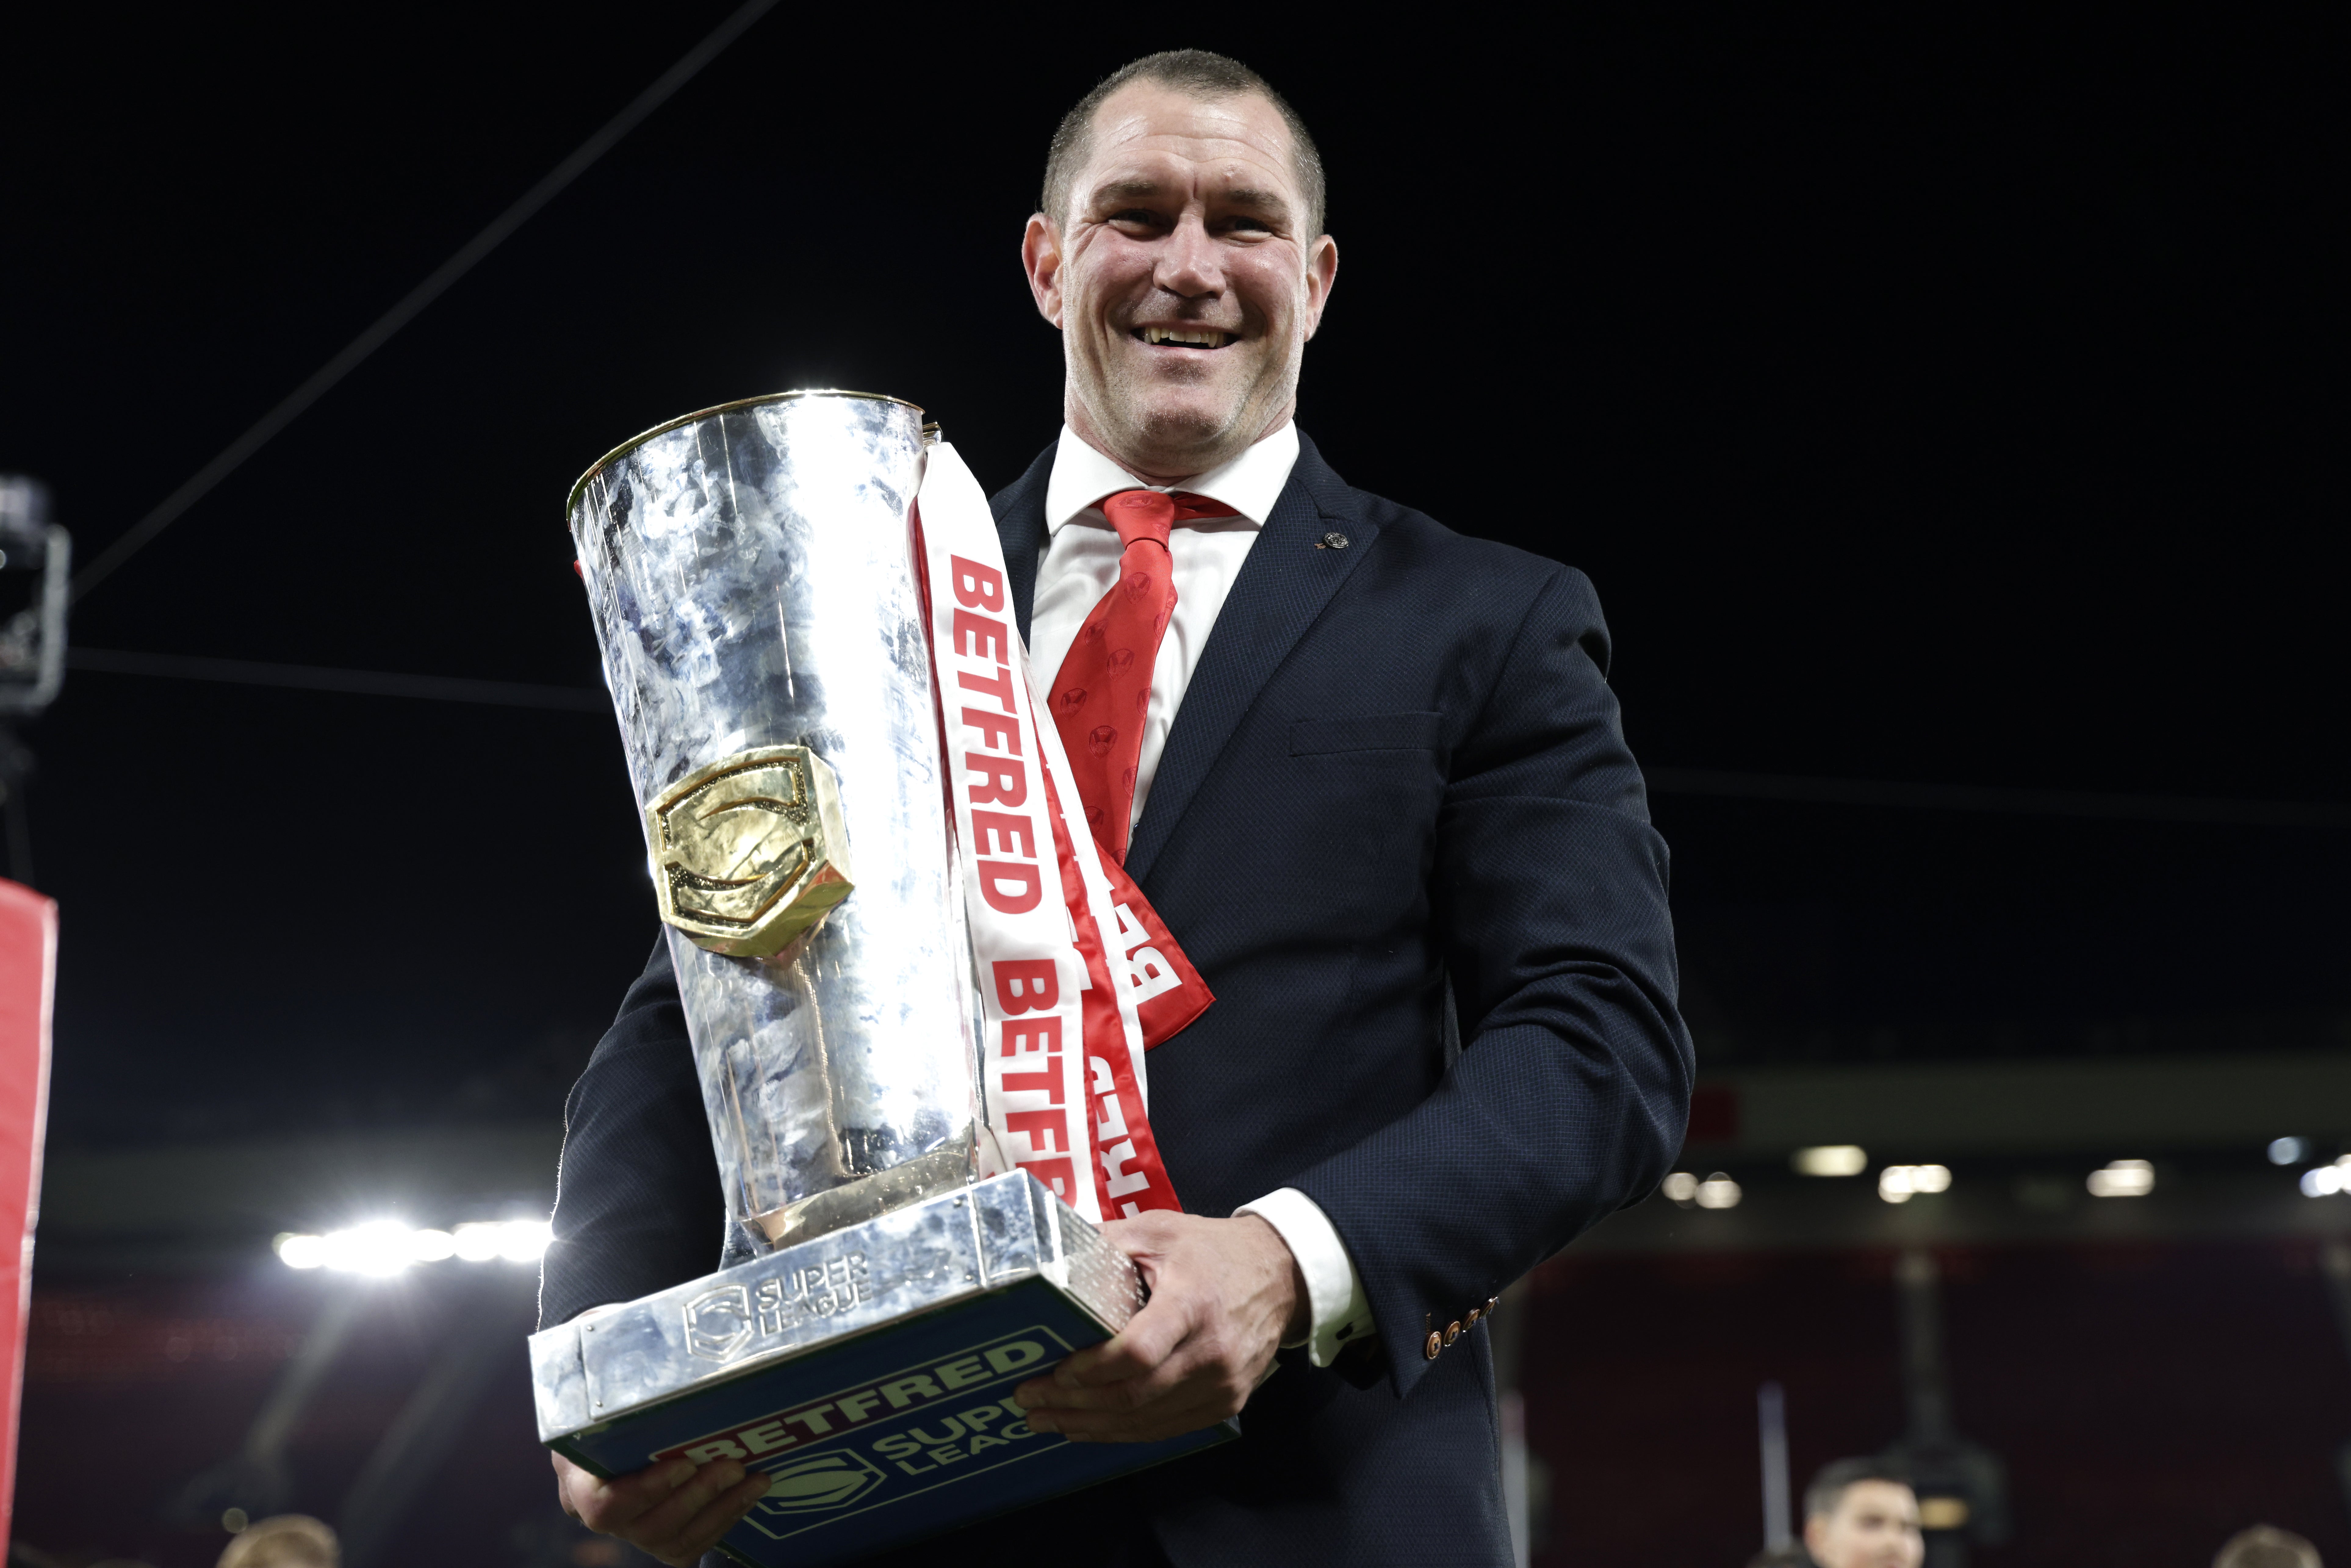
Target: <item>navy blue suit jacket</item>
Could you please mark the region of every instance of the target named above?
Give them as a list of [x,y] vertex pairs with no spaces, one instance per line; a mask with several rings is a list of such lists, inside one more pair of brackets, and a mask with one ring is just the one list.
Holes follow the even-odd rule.
[[[1071,1563],[1215,1565],[1507,1563],[1491,1359],[1482,1322],[1445,1346],[1444,1331],[1600,1218],[1652,1189],[1680,1146],[1694,1064],[1677,999],[1666,860],[1607,682],[1608,636],[1591,583],[1573,569],[1448,531],[1423,515],[1345,485],[1304,438],[1295,469],[1227,598],[1176,717],[1125,863],[1218,998],[1198,1020],[1150,1055],[1151,1120],[1177,1193],[1189,1211],[1217,1216],[1281,1186],[1302,1188],[1332,1221],[1364,1281],[1376,1333],[1322,1370],[1290,1352],[1243,1415],[1244,1439],[1050,1506],[1101,1549]],[[547,1322],[709,1271],[723,1223],[716,1172],[668,959],[659,948],[573,1093],[542,1307]],[[993,501],[1022,632],[1028,633],[1052,448]],[[1036,1544],[1037,1534],[1003,1522],[953,1545],[960,1559],[991,1562],[989,1539]]]

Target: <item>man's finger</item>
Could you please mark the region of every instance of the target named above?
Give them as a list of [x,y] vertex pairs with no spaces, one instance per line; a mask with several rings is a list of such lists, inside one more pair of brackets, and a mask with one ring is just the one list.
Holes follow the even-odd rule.
[[737,1460],[723,1459],[702,1466],[691,1480],[626,1524],[625,1535],[630,1540],[666,1542],[680,1537],[689,1523],[719,1497],[745,1483],[745,1469]]
[[1179,1235],[1179,1226],[1174,1218],[1161,1211],[1148,1211],[1131,1218],[1110,1218],[1103,1221],[1101,1227],[1104,1238],[1138,1260],[1165,1251]]
[[690,1563],[713,1548],[755,1503],[767,1495],[772,1479],[764,1472],[753,1472],[695,1513],[683,1527],[666,1540],[656,1555]]
[[1050,1427],[1039,1427],[1080,1442],[1150,1442],[1198,1431],[1226,1417],[1228,1400],[1212,1385],[1196,1389],[1188,1388],[1171,1397],[1129,1411],[1098,1410],[1058,1410],[1045,1414]]
[[1034,1415],[1071,1410],[1113,1411],[1133,1410],[1172,1396],[1196,1378],[1215,1377],[1217,1362],[1213,1347],[1200,1343],[1196,1335],[1163,1361],[1126,1377],[1071,1387],[1051,1383],[1051,1393],[1036,1406],[1023,1406]]
[[1064,1359],[1050,1375],[1050,1381],[1066,1392],[1114,1384],[1144,1375],[1166,1363],[1180,1347],[1191,1325],[1172,1310],[1145,1325],[1139,1317],[1110,1340]]
[[1063,1418],[1082,1413],[1098,1417],[1145,1418],[1144,1413],[1217,1405],[1236,1406],[1232,1369],[1227,1368],[1215,1345],[1196,1335],[1159,1365],[1134,1378],[1074,1389],[1056,1387],[1049,1403],[1029,1411],[1030,1423],[1040,1429],[1066,1432],[1095,1428],[1100,1422],[1072,1423]]
[[602,1479],[560,1455],[551,1454],[566,1511],[593,1529],[608,1532],[625,1527],[670,1497],[695,1475],[696,1467],[681,1458],[637,1473]]
[[1014,1394],[1026,1409],[1059,1405],[1067,1391],[1119,1383],[1143,1375],[1165,1364],[1181,1346],[1193,1327],[1194,1315],[1189,1304],[1172,1293],[1154,1297],[1121,1332],[1101,1344],[1081,1350],[1063,1359],[1050,1374],[1024,1383]]

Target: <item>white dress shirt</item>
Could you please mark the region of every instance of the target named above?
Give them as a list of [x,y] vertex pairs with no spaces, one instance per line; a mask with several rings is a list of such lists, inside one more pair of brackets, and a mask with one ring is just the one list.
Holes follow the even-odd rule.
[[1168,541],[1177,604],[1156,656],[1140,751],[1130,826],[1141,817],[1176,711],[1228,592],[1289,476],[1300,447],[1294,425],[1286,423],[1229,463],[1176,486],[1148,486],[1063,427],[1044,502],[1049,540],[1040,559],[1029,641],[1033,674],[1051,684],[1088,616],[1119,579],[1123,544],[1098,504],[1110,495],[1140,488],[1176,489],[1225,503],[1240,515],[1176,524]]
[[[1171,486],[1146,485],[1063,426],[1044,501],[1048,539],[1040,555],[1034,593],[1029,651],[1040,706],[1049,711],[1054,678],[1089,614],[1118,580],[1123,545],[1098,504],[1109,495],[1133,489],[1178,490],[1225,503],[1238,516],[1176,523],[1168,540],[1177,601],[1155,664],[1130,823],[1140,820],[1176,712],[1230,588],[1289,477],[1300,450],[1295,424],[1287,423],[1218,468]],[[1362,1282],[1341,1239],[1319,1206],[1296,1188],[1282,1188],[1241,1207],[1235,1215],[1255,1214],[1279,1232],[1297,1261],[1308,1290],[1311,1322],[1307,1343],[1311,1363],[1321,1367],[1373,1325]]]

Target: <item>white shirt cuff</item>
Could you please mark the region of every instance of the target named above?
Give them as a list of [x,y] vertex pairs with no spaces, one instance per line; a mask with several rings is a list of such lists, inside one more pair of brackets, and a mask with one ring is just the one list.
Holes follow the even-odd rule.
[[1283,1348],[1307,1345],[1311,1365],[1327,1367],[1344,1348],[1370,1333],[1374,1322],[1361,1281],[1343,1243],[1324,1212],[1303,1191],[1284,1187],[1238,1207],[1233,1216],[1256,1215],[1274,1228],[1292,1253],[1306,1283],[1310,1312],[1309,1332],[1303,1340],[1286,1342]]

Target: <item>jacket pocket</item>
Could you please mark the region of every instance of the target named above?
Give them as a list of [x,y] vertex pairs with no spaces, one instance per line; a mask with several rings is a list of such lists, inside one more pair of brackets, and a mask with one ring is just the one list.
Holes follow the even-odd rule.
[[1290,756],[1301,756],[1377,750],[1439,750],[1442,746],[1442,715],[1433,712],[1408,712],[1302,719],[1292,724],[1290,736]]

